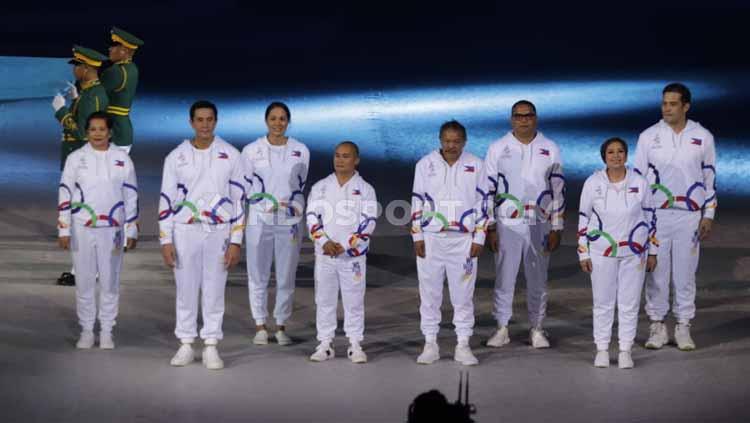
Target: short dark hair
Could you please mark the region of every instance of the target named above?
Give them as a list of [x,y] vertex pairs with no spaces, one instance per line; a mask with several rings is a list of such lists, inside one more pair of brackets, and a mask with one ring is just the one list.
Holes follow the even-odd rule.
[[680,94],[682,103],[684,104],[691,103],[692,98],[691,93],[688,87],[681,83],[674,82],[669,84],[663,89],[662,94],[666,94],[667,92],[671,92]]
[[288,107],[285,103],[277,101],[273,101],[275,102],[270,103],[266,109],[264,118],[267,119],[271,111],[275,108],[280,108],[284,110],[287,116],[288,123],[289,122],[291,122],[291,115],[290,111]]
[[626,155],[627,155],[628,151],[628,146],[626,142],[621,138],[617,137],[613,137],[603,141],[605,142],[601,145],[600,152],[602,161],[606,163],[606,151],[609,146],[614,143],[619,143],[622,145]]
[[201,100],[194,102],[190,109],[190,120],[192,121],[194,117],[196,110],[205,108],[210,109],[214,112],[214,118],[218,121],[218,111],[216,106],[212,102],[205,100]]
[[359,148],[357,144],[351,141],[347,140],[346,140],[337,144],[334,150],[335,151],[340,147],[345,145],[350,146],[354,149],[356,156],[359,157],[360,155]]
[[90,114],[86,121],[85,130],[89,130],[90,122],[95,119],[100,119],[104,120],[108,129],[111,130],[113,125],[113,121],[110,115],[103,111],[98,111]]
[[512,114],[516,107],[521,105],[525,105],[531,108],[535,115],[537,112],[535,105],[530,101],[523,99],[522,99],[513,104],[511,108],[511,114]]
[[452,120],[444,122],[441,126],[439,133],[439,137],[442,137],[445,131],[452,130],[461,133],[464,140],[467,140],[467,135],[465,127],[461,123],[456,120]]

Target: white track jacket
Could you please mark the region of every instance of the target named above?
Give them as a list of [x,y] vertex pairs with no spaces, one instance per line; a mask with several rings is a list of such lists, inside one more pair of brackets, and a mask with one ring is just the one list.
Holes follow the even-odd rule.
[[138,200],[136,177],[133,163],[127,153],[111,145],[106,151],[96,151],[89,143],[70,154],[66,161],[59,186],[58,223],[59,236],[70,236],[71,221],[80,226],[93,227],[123,227],[127,238],[137,238]]
[[716,184],[716,158],[714,138],[711,133],[696,122],[688,120],[686,126],[680,134],[675,134],[671,127],[662,120],[639,135],[635,156],[634,170],[645,176],[651,185],[657,208],[665,209],[670,208],[692,211],[702,211],[704,217],[713,219],[717,207]]
[[315,245],[315,253],[323,256],[323,246],[328,240],[341,244],[346,250],[346,255],[350,257],[365,255],[369,249],[370,237],[376,226],[378,207],[375,190],[357,173],[344,185],[340,186],[334,173],[314,184],[310,192],[306,217],[309,236]]
[[185,140],[169,154],[165,160],[159,206],[159,224],[161,244],[173,243],[173,230],[175,224],[202,224],[207,231],[215,229],[217,225],[229,225],[231,229],[231,243],[241,244],[243,235],[245,191],[242,183],[243,169],[239,151],[233,146],[217,136],[208,149],[202,150],[194,148],[189,140]]

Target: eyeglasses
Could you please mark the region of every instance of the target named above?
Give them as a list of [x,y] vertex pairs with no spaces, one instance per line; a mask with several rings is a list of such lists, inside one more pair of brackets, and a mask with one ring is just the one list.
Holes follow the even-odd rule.
[[533,113],[528,113],[524,114],[518,113],[513,113],[512,115],[512,119],[517,120],[531,120],[535,118],[537,114]]

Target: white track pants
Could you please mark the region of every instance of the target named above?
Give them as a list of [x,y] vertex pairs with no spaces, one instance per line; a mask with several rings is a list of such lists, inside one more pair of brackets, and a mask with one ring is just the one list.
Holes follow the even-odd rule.
[[421,330],[427,340],[434,340],[438,333],[441,320],[441,310],[444,281],[447,277],[450,300],[453,307],[453,323],[458,337],[468,339],[473,333],[473,327],[475,322],[473,297],[477,273],[477,258],[470,258],[470,252],[472,241],[472,236],[467,234],[443,233],[425,233],[424,237],[426,258],[417,257],[417,269],[419,282]]
[[527,291],[527,307],[530,326],[535,327],[541,325],[546,314],[547,298],[547,278],[549,263],[549,255],[545,250],[545,243],[551,227],[544,223],[537,223],[532,225],[520,224],[511,227],[498,221],[497,227],[499,240],[498,254],[496,256],[496,277],[495,281],[493,314],[499,325],[507,326],[512,316],[514,291],[521,262],[523,260]]
[[362,341],[364,330],[364,304],[366,281],[366,256],[333,258],[322,255],[316,255],[314,272],[315,288],[316,319],[317,339],[321,342],[329,342],[333,340],[337,326],[337,312],[339,289],[341,293],[344,314],[344,330],[350,341],[358,343]]
[[292,314],[297,265],[299,260],[301,237],[300,224],[291,226],[285,225],[268,225],[259,218],[247,225],[246,232],[247,266],[249,299],[252,315],[257,325],[265,324],[268,316],[267,304],[268,300],[268,288],[272,261],[275,263],[276,289],[276,300],[273,314],[277,325],[284,325]]
[[99,277],[99,310],[98,317],[100,324],[100,329],[104,332],[110,332],[115,325],[118,312],[120,271],[122,262],[122,239],[123,233],[120,227],[90,228],[73,224],[71,238],[71,249],[74,266],[76,270],[76,306],[79,323],[84,331],[93,331],[97,315],[96,296],[96,289],[97,273]]
[[677,210],[657,209],[657,237],[659,241],[658,262],[654,272],[646,277],[646,311],[651,320],[658,321],[664,319],[669,310],[670,279],[674,290],[672,311],[676,319],[680,322],[685,323],[695,317],[696,273],[699,260],[700,247],[698,239],[698,229],[702,213]]
[[632,346],[636,333],[642,288],[644,283],[645,267],[645,259],[635,255],[621,258],[614,258],[595,255],[591,257],[593,269],[591,276],[593,299],[593,333],[597,350],[608,350],[610,341],[615,312],[617,306],[619,350],[628,352]]
[[201,225],[193,225],[177,224],[174,230],[174,244],[177,256],[177,264],[174,270],[176,282],[176,324],[175,335],[182,340],[192,340],[198,336],[197,323],[199,307],[202,312],[203,327],[200,332],[201,339],[223,339],[222,326],[225,307],[225,292],[227,273],[224,262],[230,234],[228,227],[211,232],[205,231]]

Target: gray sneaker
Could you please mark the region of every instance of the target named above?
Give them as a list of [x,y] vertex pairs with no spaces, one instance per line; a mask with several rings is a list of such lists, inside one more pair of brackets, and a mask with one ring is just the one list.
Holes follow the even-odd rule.
[[684,324],[678,323],[675,327],[674,335],[675,341],[679,350],[684,351],[690,351],[695,350],[696,346],[690,335],[690,324]]
[[660,349],[668,343],[668,339],[667,327],[662,321],[655,322],[650,323],[650,334],[648,339],[645,345],[646,348],[651,349]]

